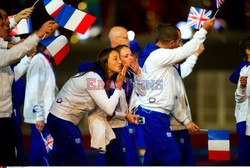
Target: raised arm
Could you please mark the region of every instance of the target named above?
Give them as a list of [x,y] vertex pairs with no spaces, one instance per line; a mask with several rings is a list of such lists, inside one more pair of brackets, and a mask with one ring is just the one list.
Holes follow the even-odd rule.
[[200,55],[205,49],[204,44],[201,44],[200,46],[193,55],[189,56],[181,65],[180,63],[180,72],[181,76],[183,79],[189,75],[192,71],[194,66],[195,66],[196,63],[198,58]]
[[185,59],[196,51],[203,42],[205,41],[207,32],[211,30],[212,29],[214,24],[215,18],[213,18],[208,20],[207,20],[202,28],[194,34],[193,38],[188,42],[186,43],[181,47],[179,47],[175,49],[167,49],[161,48],[154,51],[149,55],[152,55],[153,53],[153,56],[148,58],[147,61],[149,61],[155,66],[159,67],[164,67],[170,64],[174,63],[179,62]]
[[[108,115],[111,116],[114,114],[115,110],[116,107],[119,101],[119,99],[121,95],[122,86],[124,81],[127,68],[125,65],[122,70],[123,71],[119,73],[117,77],[116,82],[117,85],[115,90],[111,97],[109,99],[108,97],[105,90],[103,89],[94,87],[90,88],[86,87],[88,92],[95,102],[99,107],[101,109]],[[96,73],[95,78],[90,78],[86,80],[88,80],[88,84],[92,86],[95,86],[96,82],[98,82],[104,86],[104,82],[99,75],[98,76]]]
[[54,24],[54,21],[46,21],[48,22],[44,23],[42,27],[35,33],[30,36],[25,40],[21,43],[16,45],[10,49],[0,49],[1,60],[0,61],[0,67],[4,67],[14,63],[16,62],[25,55],[37,45],[40,40],[44,35],[48,33],[48,34],[51,33],[52,29],[52,25]]

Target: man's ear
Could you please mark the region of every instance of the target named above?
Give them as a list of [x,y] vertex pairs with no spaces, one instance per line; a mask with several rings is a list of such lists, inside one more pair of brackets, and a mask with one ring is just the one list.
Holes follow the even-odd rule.
[[175,46],[175,40],[171,40],[169,43],[171,48],[174,48]]
[[250,49],[246,49],[246,54],[250,56]]

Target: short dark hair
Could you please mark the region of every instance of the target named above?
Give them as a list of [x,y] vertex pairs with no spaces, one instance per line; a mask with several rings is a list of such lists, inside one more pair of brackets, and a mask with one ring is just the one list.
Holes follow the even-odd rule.
[[156,28],[154,33],[155,43],[159,42],[157,41],[164,42],[162,43],[168,42],[172,40],[177,40],[178,38],[178,31],[180,31],[177,27],[172,25],[173,24],[165,23],[160,23]]
[[239,50],[243,57],[246,57],[247,56],[246,49],[250,49],[250,35],[248,35],[246,36],[240,40],[239,45]]

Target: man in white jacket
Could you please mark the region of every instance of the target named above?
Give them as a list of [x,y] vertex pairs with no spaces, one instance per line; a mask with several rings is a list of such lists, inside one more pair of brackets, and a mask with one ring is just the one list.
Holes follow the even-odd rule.
[[[29,37],[23,42],[17,45],[10,49],[0,49],[0,56],[1,54],[0,63],[0,133],[4,136],[0,141],[0,165],[15,165],[15,158],[14,141],[12,132],[11,127],[11,122],[10,117],[12,113],[11,88],[14,77],[13,71],[10,69],[9,65],[16,62],[25,55],[36,46],[39,40],[47,33],[51,33],[51,27],[54,22],[53,21],[49,21],[43,25],[40,30],[33,34]],[[0,12],[0,38],[2,38],[6,41],[10,40],[9,30],[9,26],[4,17],[5,16]]]
[[[174,138],[170,129],[170,125],[169,114],[173,111],[176,96],[175,87],[175,77],[180,76],[172,64],[183,60],[195,52],[204,41],[206,37],[207,32],[213,28],[215,18],[206,21],[203,27],[197,32],[195,34],[192,40],[191,40],[179,48],[181,41],[180,33],[178,33],[177,29],[163,24],[158,26],[155,33],[156,35],[156,47],[145,60],[144,67],[143,65],[144,76],[148,83],[146,95],[139,97],[140,105],[137,112],[140,115],[145,117],[145,123],[142,127],[146,145],[146,151],[144,161],[144,165],[181,165],[181,158],[180,153]],[[185,124],[189,123],[191,119],[185,118],[182,122]],[[168,35],[175,37],[174,39],[170,39]],[[197,129],[194,124],[194,129]]]

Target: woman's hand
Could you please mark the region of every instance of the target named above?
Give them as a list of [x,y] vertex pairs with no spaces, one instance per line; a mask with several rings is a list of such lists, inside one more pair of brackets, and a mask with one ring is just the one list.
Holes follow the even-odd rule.
[[37,121],[35,125],[36,129],[40,132],[42,132],[43,129],[45,125],[44,121]]
[[240,84],[241,88],[246,88],[247,82],[247,80],[248,76],[241,76],[240,79]]
[[138,123],[137,122],[136,118],[140,116],[139,115],[128,113],[126,113],[125,119],[126,117],[127,121],[131,123],[132,124],[140,124]]
[[130,67],[133,72],[138,76],[140,76],[141,72],[141,71],[138,64],[138,59],[135,59],[135,60],[131,62],[129,67]]
[[126,76],[126,71],[127,73],[128,66],[123,66],[122,71],[121,69],[121,73],[120,71],[116,79],[117,87],[117,89],[121,90],[124,80]]

